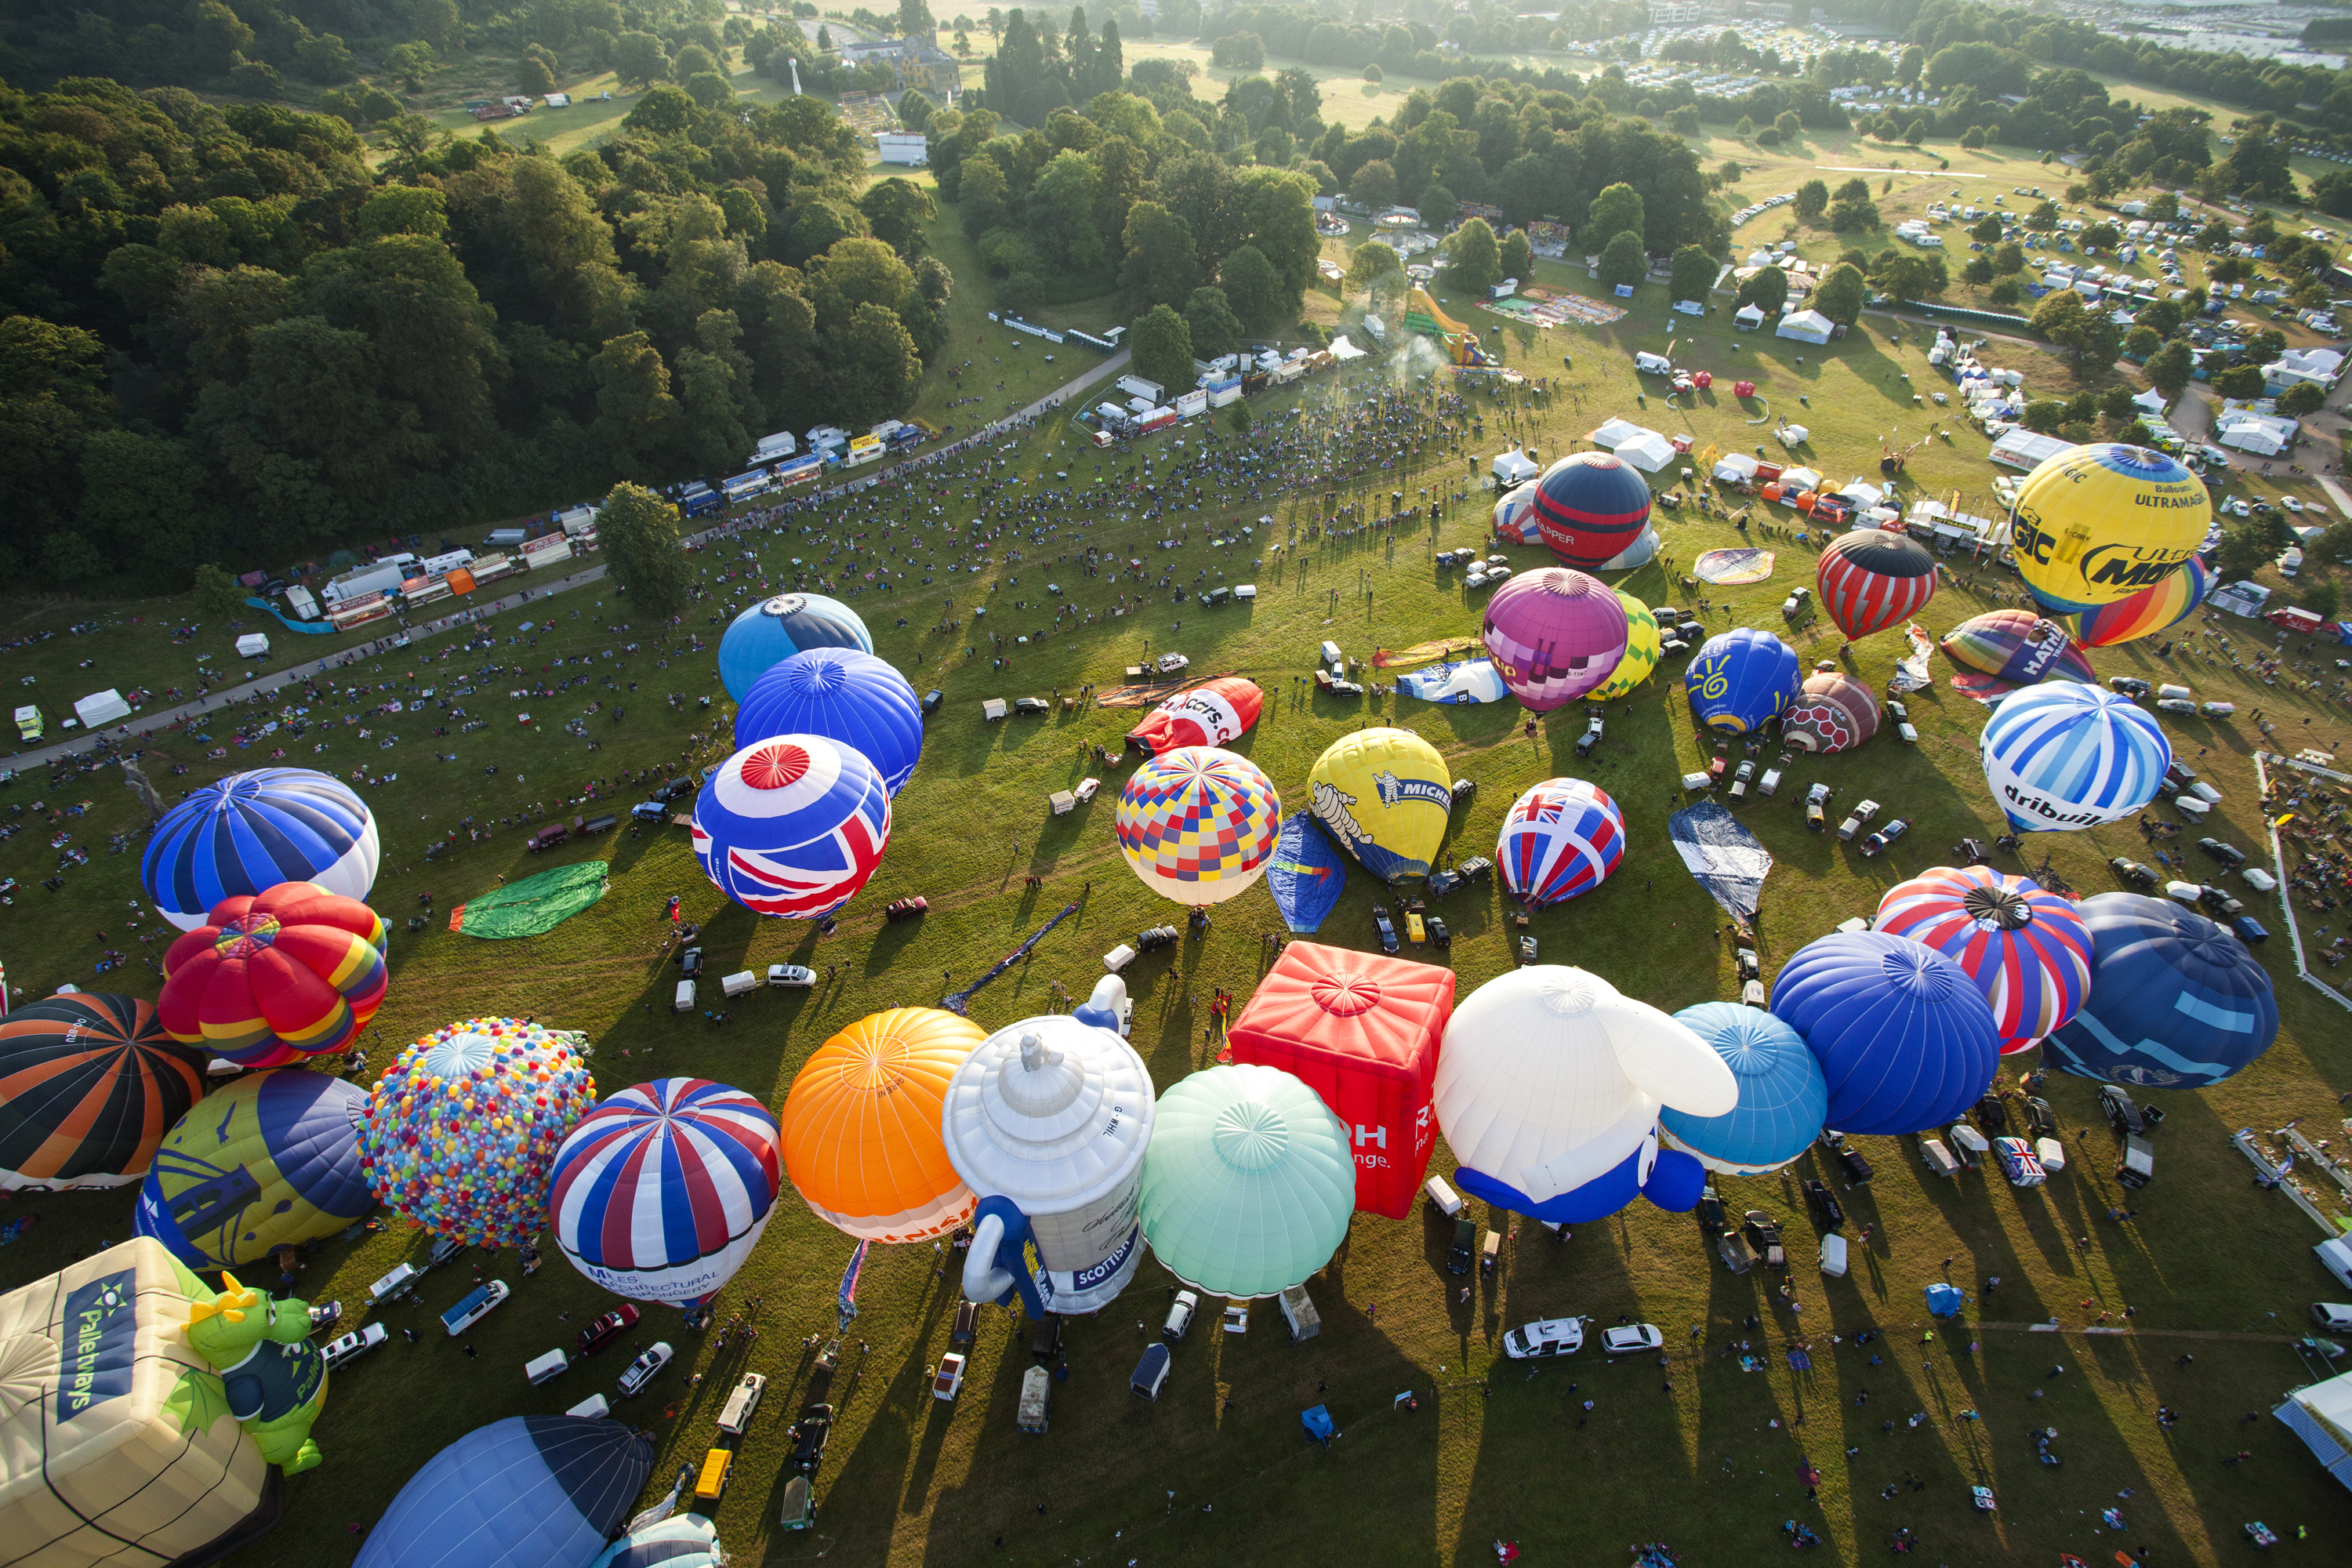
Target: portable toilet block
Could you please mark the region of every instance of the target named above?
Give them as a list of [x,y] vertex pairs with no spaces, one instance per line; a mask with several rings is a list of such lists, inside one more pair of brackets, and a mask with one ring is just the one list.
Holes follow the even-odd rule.
[[[956,1070],[946,1091],[941,1130],[950,1164],[980,1199],[963,1279],[964,1294],[974,1302],[1003,1301],[1018,1292],[1030,1316],[1092,1312],[1116,1298],[1133,1276],[1143,1248],[1139,1213],[1142,1165],[1155,1115],[1154,1089],[1141,1057],[1116,1033],[1066,1015],[1028,1018],[990,1036]],[[1034,1244],[1039,1267],[1030,1268],[1024,1244]]]

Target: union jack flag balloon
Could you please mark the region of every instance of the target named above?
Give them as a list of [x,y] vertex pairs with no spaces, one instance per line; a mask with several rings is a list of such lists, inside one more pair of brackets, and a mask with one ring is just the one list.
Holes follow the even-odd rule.
[[856,750],[820,736],[798,734],[762,739],[736,752],[707,780],[697,800],[692,825],[693,848],[706,874],[729,898],[756,913],[814,920],[835,911],[864,886],[879,864],[892,826],[890,801],[880,773]]
[[1874,930],[1922,942],[1956,962],[1990,1002],[2004,1056],[2029,1048],[2073,1018],[2089,992],[2094,955],[2094,935],[2073,901],[2024,878],[2007,876],[1986,867],[1933,868],[1888,890],[1877,909]]
[[1517,799],[1505,819],[1496,855],[1507,888],[1532,906],[1544,906],[1591,891],[1617,868],[1624,854],[1625,826],[1622,811],[1606,793],[1586,781],[1557,777],[1533,785]]

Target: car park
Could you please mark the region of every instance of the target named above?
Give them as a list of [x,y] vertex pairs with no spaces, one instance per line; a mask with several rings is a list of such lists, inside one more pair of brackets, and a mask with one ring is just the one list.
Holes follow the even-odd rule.
[[606,1348],[639,1321],[639,1310],[633,1304],[625,1304],[604,1314],[582,1330],[578,1339],[582,1355],[593,1355]]
[[371,1322],[357,1331],[341,1336],[323,1346],[320,1352],[325,1365],[331,1370],[340,1367],[384,1344],[389,1340],[389,1331],[382,1322]]
[[1880,804],[1874,800],[1865,799],[1857,804],[1838,827],[1836,836],[1842,841],[1851,842],[1860,831],[1876,816],[1881,808]]
[[674,1352],[667,1342],[658,1342],[631,1362],[619,1377],[618,1393],[624,1398],[633,1397],[644,1391],[673,1358]]
[[1604,1355],[1617,1355],[1659,1352],[1664,1347],[1662,1331],[1651,1323],[1612,1326],[1604,1330],[1601,1342]]
[[1536,1320],[1507,1331],[1504,1337],[1504,1352],[1510,1360],[1546,1359],[1571,1354],[1582,1348],[1584,1319],[1575,1317]]

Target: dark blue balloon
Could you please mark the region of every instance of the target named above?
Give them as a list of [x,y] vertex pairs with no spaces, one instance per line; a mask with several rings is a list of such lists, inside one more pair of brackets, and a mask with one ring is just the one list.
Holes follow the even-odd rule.
[[652,1468],[652,1449],[623,1422],[556,1415],[512,1416],[474,1430],[437,1453],[406,1483],[369,1533],[356,1562],[359,1568],[588,1568],[631,1511]]
[[1345,863],[1337,848],[1306,813],[1286,816],[1265,873],[1265,881],[1287,929],[1294,933],[1314,933],[1336,906],[1344,891]]
[[741,703],[761,675],[793,654],[814,647],[848,647],[870,654],[874,650],[870,633],[856,612],[838,600],[821,595],[794,593],[782,595],[753,604],[736,617],[721,638],[718,662],[722,681],[730,695]]
[[1987,1090],[1997,1070],[2000,1035],[1990,1005],[1959,965],[1940,952],[1908,939],[1867,931],[1827,935],[1801,949],[1777,976],[1770,995],[1770,1011],[1797,1030],[1821,1063],[1829,1091],[1825,1126],[1852,1134],[1896,1134],[1926,1131],[1967,1111]]
[[1707,640],[1685,669],[1686,694],[1695,720],[1710,729],[1724,733],[1751,733],[1784,710],[1801,692],[1802,678],[1797,655],[1774,634],[1742,626]]
[[2092,932],[2094,949],[2089,995],[2072,1019],[2043,1040],[2044,1061],[2074,1075],[2125,1085],[2190,1089],[2209,1087],[2238,1073],[2270,1047],[2279,1028],[2279,1012],[2269,974],[2242,944],[2211,920],[2168,900],[2126,892],[2108,892],[2084,899],[2075,906]]
[[859,751],[882,776],[886,790],[894,796],[909,778],[919,761],[923,739],[922,715],[913,689],[897,670],[878,657],[852,648],[824,647],[793,654],[761,675],[740,703],[733,729],[737,749],[779,735],[815,733]]

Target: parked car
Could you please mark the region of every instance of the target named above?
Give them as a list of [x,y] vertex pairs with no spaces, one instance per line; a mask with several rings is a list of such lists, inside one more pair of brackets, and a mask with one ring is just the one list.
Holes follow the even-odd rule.
[[654,792],[651,799],[664,803],[673,802],[695,791],[696,786],[690,779],[686,777],[677,777],[668,781]]
[[612,814],[603,814],[593,817],[586,818],[580,826],[579,831],[583,835],[591,836],[597,835],[612,830],[617,824],[617,817]]
[[1780,1268],[1787,1267],[1780,1225],[1765,1212],[1750,1210],[1744,1213],[1742,1234],[1769,1268]]
[[816,976],[814,971],[806,966],[788,964],[775,964],[769,967],[766,978],[767,984],[773,988],[803,989],[814,987]]
[[1866,799],[1858,803],[1838,827],[1836,836],[1842,841],[1851,842],[1860,831],[1876,816],[1881,808],[1880,804],[1874,800]]
[[1820,1227],[1825,1231],[1835,1231],[1841,1227],[1845,1218],[1842,1205],[1826,1184],[1817,1180],[1808,1180],[1803,1183],[1804,1194]]
[[1013,707],[1015,713],[1024,716],[1044,716],[1050,711],[1050,706],[1046,700],[1031,697],[1016,699]]
[[788,1464],[792,1470],[801,1475],[813,1475],[820,1468],[835,1415],[833,1405],[825,1403],[813,1403],[803,1406],[799,1421],[795,1422],[787,1434],[792,1445]]
[[2312,1304],[2309,1310],[2312,1321],[2323,1331],[2338,1333],[2352,1333],[2352,1303],[2318,1302]]
[[2244,864],[2247,858],[2246,854],[2233,846],[2210,837],[2198,839],[2198,847],[2211,857],[2234,868]]
[[2027,1121],[2035,1137],[2056,1137],[2058,1131],[2057,1118],[2047,1101],[2038,1097],[2026,1097],[2023,1102]]
[[2140,1107],[2118,1086],[2108,1084],[2101,1087],[2098,1092],[2098,1103],[2117,1134],[2137,1135],[2146,1131],[2146,1120]]
[[885,908],[886,921],[894,922],[919,917],[928,911],[928,900],[920,895],[891,900]]
[[1606,1355],[1614,1355],[1659,1352],[1663,1347],[1663,1334],[1654,1324],[1614,1325],[1603,1331],[1601,1346]]
[[1161,1330],[1162,1338],[1171,1342],[1180,1342],[1185,1338],[1198,1308],[1198,1295],[1191,1289],[1179,1289],[1172,1299]]
[[1826,827],[1826,807],[1831,796],[1830,787],[1826,784],[1818,782],[1810,786],[1804,798],[1803,806],[1806,825],[1809,829],[1818,833]]
[[1882,828],[1867,837],[1861,847],[1864,858],[1874,858],[1906,833],[1913,825],[1913,819],[1906,817],[1896,817],[1889,822]]
[[633,1304],[625,1304],[617,1309],[607,1312],[582,1330],[578,1339],[582,1355],[593,1355],[606,1348],[639,1321],[639,1309]]
[[960,1393],[965,1375],[966,1357],[961,1352],[951,1351],[941,1355],[932,1381],[932,1391],[935,1400],[953,1403]]
[[1450,949],[1451,940],[1450,931],[1443,919],[1432,913],[1426,919],[1426,925],[1431,944],[1439,949]]
[[1380,947],[1384,953],[1394,955],[1400,952],[1400,942],[1389,910],[1385,906],[1374,905],[1372,911],[1372,918]]
[[389,1331],[382,1322],[370,1322],[359,1331],[345,1334],[327,1343],[321,1350],[322,1360],[329,1370],[338,1368],[381,1346],[389,1340]]
[[700,946],[690,946],[681,950],[679,957],[682,978],[690,980],[698,978],[702,973],[703,963],[703,953]]
[[2150,683],[2143,679],[2126,676],[2114,676],[2109,679],[2107,683],[2112,690],[2136,700],[2143,699],[2148,696],[2152,690]]
[[632,1362],[620,1376],[617,1391],[623,1398],[632,1397],[643,1392],[673,1358],[674,1352],[667,1342],[657,1342]]
[[920,711],[922,716],[927,719],[936,713],[943,703],[943,692],[940,688],[928,690],[920,700]]
[[1543,1359],[1572,1354],[1582,1347],[1584,1320],[1575,1317],[1535,1320],[1507,1331],[1504,1337],[1504,1351],[1508,1359]]
[[1722,1234],[1727,1227],[1727,1216],[1722,1198],[1717,1187],[1710,1182],[1704,1187],[1697,1209],[1698,1217],[1705,1234],[1711,1237]]
[[1455,1221],[1446,1259],[1447,1272],[1458,1275],[1466,1275],[1473,1266],[1477,1233],[1476,1222],[1463,1216]]
[[2144,864],[2121,856],[2110,859],[2108,864],[2119,879],[2144,888],[2155,888],[2161,879],[2158,872]]

